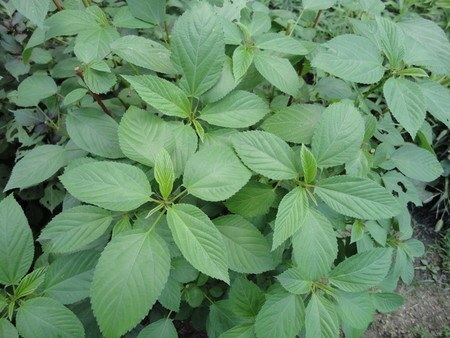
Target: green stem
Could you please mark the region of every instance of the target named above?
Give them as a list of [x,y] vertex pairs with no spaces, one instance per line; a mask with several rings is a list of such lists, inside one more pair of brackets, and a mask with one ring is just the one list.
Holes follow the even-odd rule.
[[181,197],[188,192],[186,191],[188,190],[184,190],[182,191],[170,200],[171,204],[172,203]]
[[288,37],[292,36],[293,33],[300,20],[303,15],[304,11],[304,8],[303,8],[299,15],[297,19],[288,36],[290,36]]
[[164,214],[164,211],[162,211],[158,216],[152,225],[148,232],[149,233],[151,233]]
[[88,0],[82,0],[83,4],[86,8],[90,6],[90,1]]

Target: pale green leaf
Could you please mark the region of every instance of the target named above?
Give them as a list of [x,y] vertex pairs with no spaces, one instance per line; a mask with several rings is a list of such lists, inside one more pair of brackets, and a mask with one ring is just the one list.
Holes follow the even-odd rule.
[[65,163],[65,157],[66,153],[63,147],[56,145],[42,145],[34,147],[31,151],[26,153],[24,157],[17,162],[13,168],[11,175],[4,190],[6,191],[15,188],[19,188],[21,189],[33,186],[46,180],[56,173]]
[[393,293],[376,293],[372,295],[372,299],[375,307],[379,312],[384,313],[388,313],[394,311],[404,304],[404,301],[403,297],[397,294]]
[[113,21],[112,23],[115,27],[122,28],[138,29],[140,28],[144,29],[153,27],[153,25],[151,24],[136,18],[133,16],[128,6],[122,6],[116,11],[113,17]]
[[83,88],[77,88],[68,93],[64,98],[63,102],[62,103],[63,106],[68,106],[73,104],[79,101],[86,95],[87,91],[87,89]]
[[164,318],[159,320],[152,323],[141,330],[137,338],[177,338],[178,336],[177,332],[172,320],[167,318]]
[[315,189],[315,193],[329,206],[334,210],[342,214],[356,218],[369,219],[389,218],[398,214],[401,210],[399,204],[391,194],[384,188],[368,178],[362,178],[350,176],[334,176],[319,181]]
[[48,10],[49,10],[50,0],[11,0],[11,4],[17,9],[17,11],[27,18],[35,24],[40,28],[44,28],[43,24]]
[[277,276],[277,279],[284,288],[289,292],[295,294],[304,294],[310,292],[312,285],[313,281],[306,277],[303,273],[300,268],[292,268],[285,271],[281,274]]
[[324,44],[325,49],[319,52],[312,61],[312,65],[342,79],[354,82],[369,84],[378,82],[384,75],[383,59],[375,45],[367,38],[361,36],[350,34],[343,34],[332,39]]
[[308,54],[308,49],[299,41],[291,37],[287,36],[283,34],[275,33],[266,33],[259,36],[255,39],[255,44],[257,48],[265,50],[269,50],[282,53],[297,55],[304,55]]
[[428,151],[413,144],[408,143],[395,150],[390,157],[396,167],[406,176],[413,179],[425,182],[430,182],[438,178],[443,173],[443,169],[441,165],[438,161],[435,155],[434,155]]
[[162,45],[154,41],[140,36],[132,35],[127,35],[115,40],[111,45],[111,50],[125,61],[140,67],[167,74],[174,74],[175,70],[170,60],[170,51]]
[[46,274],[47,266],[42,266],[44,267],[36,268],[31,272],[24,277],[22,279],[17,287],[15,288],[14,295],[17,298],[23,298],[27,296],[31,295],[40,287],[44,280]]
[[383,87],[383,93],[389,108],[395,118],[408,132],[414,138],[424,121],[426,113],[425,98],[419,86],[415,82],[402,78],[398,78],[390,77],[385,83]]
[[0,233],[2,234],[0,237],[0,283],[6,285],[18,284],[20,280],[27,272],[32,264],[34,253],[33,236],[26,217],[20,206],[15,200],[12,194],[4,198],[0,203]]
[[89,90],[97,94],[101,94],[109,92],[116,83],[117,79],[115,74],[110,72],[105,72],[96,70],[90,67],[86,67],[83,73],[84,77],[84,81]]
[[306,146],[302,145],[301,152],[300,157],[301,155],[301,163],[304,174],[304,178],[306,183],[310,183],[311,182],[315,179],[317,171],[317,164],[316,160],[314,156],[309,150]]
[[1,337],[10,338],[19,338],[19,336],[17,330],[14,325],[11,324],[7,319],[3,318],[1,319],[0,320],[0,335]]
[[236,81],[241,81],[239,80],[243,78],[253,61],[254,53],[252,49],[248,49],[241,45],[234,50],[232,58],[233,64],[233,74]]
[[276,249],[280,245],[287,239],[291,237],[302,225],[308,210],[309,204],[307,195],[305,191],[302,187],[296,187],[283,197],[279,205],[275,221],[272,247],[272,251]]
[[318,167],[325,168],[343,164],[357,157],[360,148],[364,138],[365,125],[360,113],[351,103],[344,102],[332,104],[324,111],[318,124],[314,131],[312,142],[312,152],[316,159]]
[[388,19],[377,16],[375,19],[378,27],[378,36],[380,40],[381,46],[384,53],[387,57],[389,61],[390,65],[392,69],[396,69],[399,67],[402,60],[405,54],[404,40],[404,36],[402,31],[400,27],[394,22]]
[[39,74],[35,74],[28,77],[21,82],[17,89],[18,98],[17,96],[17,105],[24,107],[37,106],[40,101],[55,94],[58,88],[54,80],[50,77],[46,75]]
[[141,20],[155,24],[157,24],[163,21],[165,17],[166,3],[165,1],[155,0],[126,0],[129,8],[133,16]]
[[241,128],[248,127],[256,123],[269,113],[269,107],[265,101],[255,94],[243,91],[233,91],[220,101],[206,105],[201,112],[199,118],[213,125],[232,128]]
[[204,93],[214,85],[220,78],[224,61],[225,53],[225,48],[224,35],[217,18],[210,5],[205,2],[194,7],[179,17],[174,26],[172,31],[171,42],[172,60],[176,68],[183,76],[181,83],[190,96],[198,96]]
[[231,303],[231,307],[235,314],[241,318],[253,320],[256,317],[259,311],[265,302],[264,294],[258,286],[252,282],[244,278],[239,278],[234,281],[231,286],[229,293],[229,299]]
[[356,254],[340,263],[329,275],[329,281],[334,285],[343,291],[352,292],[364,291],[375,286],[385,278],[391,266],[392,260],[392,250],[385,248],[378,248]]
[[81,249],[92,242],[97,239],[105,233],[112,221],[112,216],[109,211],[93,206],[78,206],[65,210],[53,218],[42,231],[38,240],[48,245],[47,250],[51,252],[60,253],[66,253],[76,251]]
[[175,242],[185,258],[197,269],[207,275],[224,281],[229,284],[227,250],[220,233],[208,217],[208,216],[195,206],[187,204],[177,204],[167,210],[167,221]]
[[235,150],[243,162],[252,170],[258,173],[273,179],[292,179],[298,176],[296,165],[295,152],[282,139],[270,133],[261,131],[247,131],[235,135],[232,140]]
[[[166,283],[164,288],[159,297],[158,300],[161,305],[167,309],[175,312],[179,312],[180,308],[181,298],[181,293],[182,285],[172,277],[169,277]],[[192,268],[196,273],[194,279],[198,276],[198,271]],[[173,271],[175,270],[174,263],[172,260],[172,265]]]
[[198,139],[196,134],[192,127],[181,122],[169,122],[169,128],[172,133],[172,137],[175,143],[174,149],[171,154],[173,164],[175,173],[175,177],[179,177],[184,171],[185,166],[189,158],[194,154],[197,149]]
[[302,0],[302,3],[305,10],[322,10],[327,9],[335,5],[336,1],[337,0]]
[[306,311],[305,325],[306,329],[306,338],[332,338],[339,337],[339,320],[336,311],[335,305],[329,300],[317,294],[312,294],[311,298],[307,306]]
[[173,188],[174,177],[174,173],[173,164],[170,156],[168,152],[163,148],[156,158],[155,161],[154,175],[157,182],[158,182],[159,188],[161,195],[164,199],[167,199],[171,193]]
[[95,269],[92,285],[91,298],[92,309],[103,334],[108,337],[119,337],[137,325],[147,314],[161,293],[169,276],[170,266],[170,253],[164,241],[154,232],[131,232],[117,236],[106,246]]
[[49,27],[45,34],[45,38],[49,39],[53,37],[58,36],[74,35],[86,30],[92,30],[100,26],[93,16],[89,15],[83,10],[78,10],[66,9],[55,13],[45,20],[45,26]]
[[238,81],[235,80],[233,73],[232,65],[232,61],[230,57],[225,56],[225,58],[220,78],[219,79],[212,88],[202,95],[201,99],[205,104],[215,102],[223,98],[234,89],[238,85]]
[[425,100],[426,109],[437,119],[446,125],[450,130],[450,95],[449,90],[445,87],[433,81],[422,81],[418,83],[420,88],[423,93]]
[[298,95],[300,88],[300,80],[293,66],[287,59],[276,56],[266,52],[257,52],[254,56],[254,64],[259,73],[269,82],[284,93],[291,95],[295,97]]
[[255,226],[243,218],[237,215],[228,215],[214,219],[213,221],[220,233],[227,249],[228,261],[230,269],[241,273],[261,273],[269,270],[273,268],[273,262],[270,253],[270,247],[266,239]]
[[131,85],[145,102],[154,107],[163,113],[170,116],[176,116],[184,118],[189,116],[191,109],[190,102],[182,90],[172,83],[156,76],[148,75],[143,75],[139,76],[123,76],[124,79],[131,84]]
[[187,188],[188,192],[195,196],[207,201],[219,201],[224,200],[232,196],[238,191],[247,183],[251,176],[251,172],[244,166],[231,148],[213,145],[205,147],[189,158],[186,164],[183,180],[183,185]]
[[98,156],[115,159],[123,157],[123,154],[119,146],[118,134],[118,125],[116,121],[99,109],[93,108],[83,108],[71,112],[67,116],[66,122],[67,130],[72,141],[80,148]]
[[81,201],[99,206],[108,209],[116,211],[127,211],[135,209],[148,201],[151,193],[151,187],[144,172],[138,168],[131,165],[113,162],[108,162],[97,161],[89,163],[83,164],[64,173],[60,178],[61,181],[70,194]]
[[104,26],[100,24],[94,28],[82,30],[77,36],[75,40],[74,53],[79,60],[86,64],[96,60],[103,59],[112,51],[110,46],[115,40],[120,38],[120,35],[114,26]]
[[338,291],[337,296],[337,310],[342,322],[347,324],[353,328],[365,330],[372,321],[374,320],[375,308],[373,304],[371,295],[367,292],[358,293]]
[[16,320],[16,324],[18,331],[24,338],[69,336],[74,338],[81,337],[85,337],[83,325],[73,312],[72,312],[57,301],[53,299],[45,297],[33,298],[22,303],[18,310]]
[[245,323],[233,327],[220,335],[219,338],[253,338],[255,337],[255,333],[254,324],[252,323]]

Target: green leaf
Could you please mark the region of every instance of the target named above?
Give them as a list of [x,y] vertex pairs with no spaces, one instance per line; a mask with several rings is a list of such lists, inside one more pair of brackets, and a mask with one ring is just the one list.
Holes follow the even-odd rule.
[[19,338],[19,336],[17,330],[14,325],[11,324],[7,319],[3,318],[1,319],[0,320],[0,335],[1,337],[10,338]]
[[300,83],[298,75],[289,60],[273,55],[268,52],[257,52],[254,56],[254,64],[259,73],[269,82],[284,93],[295,97],[298,95],[300,88]]
[[20,280],[27,272],[32,264],[34,253],[33,236],[26,217],[20,206],[15,200],[12,194],[4,198],[0,203],[0,232],[3,236],[0,236],[0,283],[6,285],[11,285],[18,284]]
[[146,1],[138,0],[126,0],[129,8],[133,16],[141,20],[155,24],[161,23],[165,19],[166,2],[158,0],[144,0]]
[[105,233],[113,219],[110,212],[97,207],[84,205],[78,206],[65,210],[53,218],[42,231],[38,241],[44,242],[49,241],[47,249],[49,252],[60,253],[66,253],[79,250],[97,239]]
[[235,314],[241,318],[246,319],[254,320],[261,308],[265,302],[264,294],[256,284],[243,278],[239,278],[234,281],[231,286],[229,293],[229,299],[231,303],[231,307]]
[[240,322],[239,318],[235,315],[231,307],[230,301],[226,299],[218,301],[210,305],[209,309],[209,313],[206,324],[206,329],[209,337],[213,338],[217,337],[221,334],[235,326],[239,324]]
[[148,201],[151,193],[151,187],[144,172],[138,168],[131,165],[113,162],[96,161],[89,163],[83,164],[64,173],[60,178],[61,181],[70,194],[81,201],[99,206],[108,209],[116,211],[127,211],[135,209]]
[[84,81],[87,86],[92,93],[100,94],[109,92],[116,83],[117,79],[114,73],[107,72],[101,71],[96,70],[90,67],[85,67],[83,72],[84,76]]
[[273,268],[273,261],[270,252],[270,247],[266,239],[255,226],[243,218],[237,215],[227,215],[212,220],[222,235],[222,239],[227,249],[229,269],[242,273],[261,273],[269,270]]
[[172,320],[167,318],[164,318],[159,320],[152,323],[141,330],[137,338],[177,338],[178,336],[177,332]]
[[343,164],[357,157],[364,137],[365,125],[360,113],[351,103],[335,103],[328,107],[324,112],[319,123],[315,129],[312,140],[312,152],[316,159],[318,167],[325,168]]
[[308,210],[309,205],[308,198],[305,191],[302,187],[296,187],[283,197],[279,205],[275,221],[272,247],[272,251],[276,249],[280,245],[287,239],[291,237],[302,225]]
[[287,36],[283,34],[275,33],[266,33],[259,36],[255,39],[255,46],[260,49],[273,51],[283,53],[297,55],[304,55],[308,54],[308,49],[299,41],[291,37]]
[[231,57],[225,56],[222,72],[218,82],[210,89],[206,93],[202,95],[201,100],[205,103],[210,103],[215,102],[221,99],[231,92],[236,87],[238,83],[235,79],[233,75],[232,62]]
[[143,100],[163,113],[169,116],[175,116],[185,118],[189,117],[191,109],[191,105],[188,99],[182,90],[172,83],[156,76],[148,75],[142,75],[140,76],[121,76],[128,82],[129,82]]
[[232,58],[233,66],[233,74],[236,81],[237,82],[241,80],[247,72],[248,69],[253,62],[254,54],[253,49],[248,49],[241,45],[234,50]]
[[141,20],[134,17],[131,12],[129,6],[122,6],[116,11],[113,17],[113,21],[112,23],[115,27],[120,28],[124,28],[137,29],[141,28],[144,29],[153,27],[153,25]]
[[191,157],[186,164],[183,180],[183,184],[187,189],[189,193],[206,201],[219,201],[227,199],[238,191],[247,183],[251,176],[251,172],[242,164],[231,148],[221,146],[211,145],[203,148]]
[[83,88],[77,88],[68,93],[65,97],[62,103],[63,106],[68,106],[73,104],[81,100],[87,93],[87,89]]
[[315,193],[329,206],[334,210],[342,214],[352,217],[366,219],[390,218],[398,214],[401,210],[399,204],[395,199],[387,190],[368,178],[363,178],[348,176],[334,176],[322,180],[318,182],[315,189]]
[[364,291],[375,286],[385,278],[391,266],[392,258],[392,250],[385,248],[378,248],[356,254],[340,263],[329,275],[329,281],[341,290],[349,292],[355,292]]
[[447,88],[433,81],[422,81],[418,83],[420,88],[423,93],[425,100],[426,109],[437,119],[446,125],[450,130],[450,94]]
[[17,105],[24,107],[37,106],[40,101],[55,94],[58,88],[54,80],[50,77],[46,75],[35,74],[28,77],[22,81],[19,85],[17,89]]
[[373,303],[378,312],[384,313],[388,313],[394,311],[404,304],[404,300],[403,297],[397,294],[393,293],[376,293],[372,295],[372,297]]
[[332,225],[326,217],[310,207],[302,225],[298,231],[294,235],[292,239],[294,257],[302,274],[310,280],[317,280],[330,270],[331,265],[336,258],[338,250],[336,236]]
[[307,293],[311,291],[313,281],[307,278],[299,268],[292,268],[285,271],[281,274],[277,276],[277,279],[283,287],[285,289],[289,292],[294,294],[298,294],[298,295]]
[[302,5],[303,3],[304,10],[322,10],[327,9],[335,5],[336,1],[337,0],[302,0]]
[[94,251],[85,251],[73,254],[61,256],[51,263],[45,275],[44,291],[44,295],[57,300],[63,304],[72,304],[90,296],[90,292],[93,273],[99,257],[98,253]]
[[80,337],[84,337],[84,329],[82,324],[75,314],[54,299],[43,297],[38,297],[26,301],[22,303],[18,310],[16,320],[16,324],[18,331],[23,338],[42,337],[56,337],[61,336]]
[[[158,299],[162,306],[169,310],[176,312],[179,312],[180,308],[181,298],[181,288],[182,288],[181,284],[171,277],[169,277],[165,286]],[[196,275],[193,279],[197,278],[198,273],[195,269]]]
[[42,29],[44,28],[43,24],[48,10],[49,10],[50,0],[12,0],[11,3],[17,10],[21,14],[27,18],[35,24]]
[[46,180],[56,173],[65,163],[65,158],[66,152],[62,146],[54,145],[42,145],[34,147],[31,151],[26,153],[24,157],[17,162],[13,168],[12,172],[4,191],[16,188],[24,189],[38,184]]
[[118,134],[118,125],[116,121],[102,111],[94,108],[83,108],[71,112],[67,115],[66,124],[69,135],[75,144],[82,149],[99,156],[115,159],[123,157],[123,154],[119,146]]
[[194,154],[197,149],[198,139],[196,134],[192,127],[181,122],[171,122],[169,125],[172,133],[175,144],[174,150],[171,154],[172,161],[174,166],[175,177],[179,177],[184,171],[185,166],[189,158]]
[[257,337],[263,338],[284,337],[294,337],[297,335],[304,324],[305,310],[301,296],[288,293],[281,289],[278,289],[277,291],[271,294],[267,295],[266,300],[256,319],[255,326]]
[[425,118],[426,113],[425,98],[419,86],[415,82],[402,78],[396,78],[390,77],[385,83],[383,87],[383,91],[388,107],[396,119],[408,132],[412,138],[415,138],[417,132],[422,125]]
[[361,36],[350,34],[343,34],[332,39],[324,44],[325,49],[319,52],[312,61],[312,65],[344,80],[366,84],[376,83],[381,80],[384,74],[383,59],[375,45],[367,38]]
[[173,164],[170,156],[168,152],[163,148],[156,158],[155,161],[154,175],[156,180],[158,183],[161,194],[164,199],[167,199],[171,193],[173,188],[174,177],[174,173]]
[[94,16],[88,14],[83,10],[76,10],[67,9],[55,13],[45,20],[45,26],[49,27],[45,34],[45,38],[49,39],[53,37],[58,36],[74,35],[79,33],[83,31],[87,31],[92,30],[99,27],[99,25]]
[[347,324],[352,327],[358,329],[367,329],[368,325],[374,320],[375,308],[373,304],[371,295],[367,292],[357,293],[351,293],[339,291],[337,294],[337,310],[342,322]]
[[219,338],[253,338],[255,337],[255,333],[254,324],[252,323],[244,323],[233,327],[220,335]]
[[111,45],[111,50],[124,60],[138,66],[158,72],[168,74],[174,74],[175,70],[170,60],[170,51],[162,45],[149,39],[140,36],[128,35],[115,40]]
[[225,202],[225,206],[233,213],[249,218],[260,216],[267,213],[275,200],[276,194],[274,190],[271,186],[258,182],[250,181],[240,190]]
[[27,296],[32,295],[44,281],[46,273],[47,267],[46,266],[35,269],[24,277],[22,279],[19,284],[14,291],[14,295],[16,299],[23,298]]
[[352,224],[351,231],[351,238],[350,243],[354,243],[358,241],[364,237],[365,231],[365,227],[364,223],[359,220],[357,220]]
[[190,96],[198,96],[204,93],[213,86],[220,78],[224,61],[225,53],[225,45],[223,32],[220,28],[220,24],[210,5],[206,3],[202,3],[187,11],[183,15],[179,17],[174,26],[172,31],[171,42],[172,60],[178,71],[182,73],[183,77],[181,81],[182,85]]
[[92,285],[91,303],[94,314],[104,335],[116,337],[122,335],[137,325],[147,314],[161,293],[169,276],[170,266],[170,253],[165,243],[155,232],[135,233],[127,233],[114,237],[104,250],[95,269]]
[[413,179],[425,182],[430,182],[438,178],[443,172],[443,168],[434,155],[428,151],[413,144],[405,144],[393,152],[390,157],[394,164],[404,175]]
[[220,101],[206,105],[201,112],[199,118],[213,125],[231,128],[243,128],[253,125],[262,119],[265,115],[269,113],[269,107],[265,101],[255,94],[243,91],[233,91]]
[[167,221],[175,242],[185,258],[198,270],[209,276],[222,280],[229,284],[228,267],[227,250],[220,233],[208,217],[208,216],[195,206],[187,204],[177,204],[167,210]]
[[334,304],[329,300],[317,294],[313,293],[306,309],[305,325],[306,329],[306,338],[317,338],[322,337],[326,338],[331,337],[339,337],[339,321]]
[[387,57],[389,61],[390,65],[392,69],[396,69],[400,67],[401,62],[405,54],[404,41],[404,36],[400,27],[394,22],[388,19],[377,16],[375,17],[378,28],[378,34],[383,52]]
[[264,121],[261,128],[280,137],[284,140],[288,142],[310,144],[313,136],[313,132],[321,118],[322,113],[324,110],[323,106],[315,104],[295,104],[278,110],[271,116]]
[[304,174],[304,178],[306,183],[310,183],[311,182],[315,179],[317,171],[317,164],[316,160],[314,156],[309,150],[306,146],[302,145],[300,156],[301,156],[301,163]]
[[101,24],[95,27],[81,31],[77,36],[75,40],[74,53],[79,60],[86,64],[96,60],[104,59],[111,51],[111,43],[120,38],[120,35],[114,27]]
[[252,170],[258,173],[273,179],[292,179],[298,176],[296,165],[295,153],[282,139],[270,133],[261,131],[246,131],[233,136],[233,145],[237,153],[243,162]]
[[123,116],[119,126],[118,133],[120,148],[127,157],[142,164],[153,167],[155,162],[156,157],[163,148],[170,152],[172,151],[175,142],[173,133],[167,122],[147,111],[131,106]]

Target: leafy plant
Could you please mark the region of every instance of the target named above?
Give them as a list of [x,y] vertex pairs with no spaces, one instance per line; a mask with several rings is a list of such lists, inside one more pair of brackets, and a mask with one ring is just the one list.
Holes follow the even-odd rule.
[[[361,336],[377,312],[391,312],[403,303],[401,296],[393,293],[400,279],[409,285],[414,277],[413,259],[423,254],[423,244],[413,238],[408,203],[421,204],[414,181],[432,182],[444,172],[432,148],[433,136],[428,117],[450,126],[448,84],[450,45],[444,32],[433,22],[418,16],[390,16],[382,1],[306,1],[290,10],[273,8],[267,3],[240,1],[99,1],[13,0],[3,5],[11,20],[30,20],[21,32],[33,32],[25,45],[15,30],[2,32],[5,63],[4,81],[21,80],[16,88],[8,88],[1,103],[14,114],[5,123],[8,142],[18,148],[16,161],[5,187],[6,196],[0,203],[0,284],[0,328],[10,336],[102,336],[176,337],[178,320],[189,320],[194,329],[207,331],[209,337],[338,337],[341,328],[347,337]],[[38,198],[54,215],[36,235],[42,250],[35,261],[33,235],[14,193],[22,200]],[[322,13],[331,24],[333,15],[347,23],[334,34],[320,20]]]

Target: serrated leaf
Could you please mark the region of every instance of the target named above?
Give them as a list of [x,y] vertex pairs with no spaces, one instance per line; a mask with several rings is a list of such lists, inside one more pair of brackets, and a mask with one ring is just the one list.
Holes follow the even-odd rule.
[[244,76],[250,66],[253,62],[254,53],[252,49],[248,49],[241,45],[234,50],[232,58],[233,68],[233,74],[236,81],[240,81]]
[[[111,51],[110,44],[114,42],[115,40],[120,38],[120,35],[115,27],[99,24],[97,26],[80,31],[75,39],[74,52],[77,58],[81,61],[86,64],[96,60],[104,59]],[[100,19],[96,18],[100,21],[105,19]]]
[[161,194],[164,199],[167,199],[171,193],[173,188],[174,176],[174,170],[172,161],[170,156],[168,152],[163,148],[156,158],[155,161],[154,175],[156,180],[158,183]]
[[82,108],[74,111],[68,114],[66,121],[67,130],[72,141],[80,148],[96,155],[108,158],[115,159],[123,157],[123,154],[119,146],[118,134],[118,124],[114,119],[100,110],[92,108]]
[[191,157],[186,164],[183,180],[183,185],[187,188],[188,192],[195,196],[207,201],[219,201],[227,199],[238,191],[247,183],[251,176],[250,171],[241,163],[236,155],[231,148],[213,145],[203,148]]
[[392,250],[385,248],[378,248],[356,254],[340,263],[329,275],[329,281],[341,290],[349,292],[355,292],[364,291],[371,287],[375,286],[385,278],[391,266],[392,260]]
[[148,75],[143,75],[139,76],[121,76],[136,90],[139,95],[145,102],[154,107],[163,113],[169,116],[175,116],[185,118],[189,116],[191,109],[191,105],[187,97],[183,91],[171,82],[156,76]]
[[337,337],[339,336],[339,321],[334,304],[329,300],[319,295],[313,293],[309,302],[306,308],[305,326],[306,328],[306,338],[317,338],[322,337],[326,338]]
[[305,310],[301,296],[288,293],[281,288],[272,294],[267,295],[266,299],[267,299],[256,318],[255,327],[257,337],[265,338],[282,337],[294,337],[297,335],[304,324]]
[[347,324],[353,328],[365,330],[374,319],[375,309],[370,294],[366,292],[358,293],[350,292],[352,293],[339,291],[337,294],[337,311],[342,322]]
[[11,194],[3,199],[0,203],[0,233],[3,233],[0,237],[0,283],[6,285],[11,285],[18,284],[20,280],[27,272],[32,264],[34,253],[33,236],[26,217],[20,206]]
[[74,35],[86,30],[91,30],[97,28],[99,24],[92,15],[87,15],[86,11],[80,10],[65,9],[53,14],[45,20],[44,24],[49,28],[45,33],[45,38],[49,39],[56,36],[61,36]]
[[144,172],[138,168],[131,165],[113,162],[108,162],[96,161],[89,163],[83,164],[64,173],[60,178],[61,181],[70,194],[76,198],[84,202],[93,204],[110,210],[119,211],[127,211],[132,210],[147,202],[151,193],[151,187]]
[[372,295],[372,299],[375,307],[379,312],[384,313],[388,313],[394,311],[402,305],[404,304],[404,300],[403,297],[397,294],[393,293],[376,293]]
[[97,239],[105,233],[112,221],[112,214],[108,211],[97,207],[84,205],[78,206],[65,210],[53,218],[42,231],[39,240],[43,243],[50,242],[47,247],[49,252],[62,253],[66,253],[76,251],[81,249],[92,242]]
[[11,324],[7,319],[3,318],[1,319],[0,320],[0,336],[10,338],[19,338],[19,336],[17,330],[14,325]]
[[170,253],[165,243],[155,232],[145,233],[128,233],[116,236],[105,248],[95,269],[92,285],[91,303],[93,311],[101,330],[105,336],[119,337],[137,325],[147,314],[161,293],[169,276],[170,266]]
[[313,281],[307,278],[299,268],[292,268],[285,271],[281,274],[277,276],[277,279],[283,287],[285,289],[289,292],[295,294],[304,294],[310,292]]
[[241,279],[237,279],[232,283],[229,294],[229,299],[231,303],[231,307],[235,314],[241,318],[248,319],[254,319],[265,302],[264,294],[256,284],[243,278],[239,278]]
[[396,69],[400,66],[401,61],[405,54],[404,42],[404,38],[403,33],[400,27],[394,22],[388,19],[377,16],[375,17],[378,28],[378,34],[383,51],[387,57],[389,61],[391,68]]
[[128,35],[115,40],[111,45],[111,50],[124,60],[140,67],[167,74],[174,74],[175,70],[170,60],[170,51],[162,45],[152,40],[140,36]]
[[388,107],[396,119],[408,132],[414,138],[422,125],[426,114],[425,99],[420,87],[415,83],[409,80],[402,78],[396,78],[390,77],[385,83],[383,87],[383,91]]
[[179,312],[180,308],[181,298],[181,291],[182,285],[171,277],[169,277],[164,287],[164,288],[159,297],[158,300],[161,304],[165,308],[175,312]]
[[384,75],[383,59],[375,45],[367,38],[361,36],[350,34],[343,34],[332,39],[324,44],[325,50],[318,53],[312,61],[312,65],[344,80],[366,84],[377,83]]
[[84,329],[82,324],[76,315],[57,301],[46,297],[38,297],[26,301],[22,303],[18,310],[16,320],[16,324],[18,331],[23,338],[68,336],[84,338]]
[[114,73],[99,71],[94,69],[90,67],[86,67],[83,72],[84,77],[83,78],[86,85],[93,93],[99,94],[103,94],[109,92],[114,85],[116,84],[117,80],[116,76]]
[[178,336],[177,332],[172,320],[167,318],[164,318],[159,320],[152,323],[141,330],[137,338],[177,338]]
[[32,295],[44,281],[44,278],[46,274],[47,267],[43,266],[35,269],[24,277],[22,279],[17,287],[14,292],[14,296],[18,299],[19,298],[23,298],[27,296]]
[[179,177],[184,171],[185,166],[189,158],[194,154],[197,149],[198,139],[196,134],[192,127],[181,122],[172,122],[168,125],[175,143],[174,145],[174,149],[171,154],[171,158],[174,166],[175,177]]
[[210,103],[215,102],[223,98],[234,89],[238,85],[238,81],[236,81],[233,74],[232,66],[232,62],[231,57],[225,56],[225,58],[220,78],[211,89],[210,89],[202,95],[201,100],[205,103]]
[[297,55],[304,55],[308,54],[308,49],[299,41],[291,37],[287,36],[283,34],[275,33],[266,33],[259,36],[255,39],[255,46],[260,49],[273,51],[283,53]]
[[270,252],[270,247],[266,239],[255,226],[240,216],[234,215],[228,215],[214,219],[213,221],[222,236],[222,239],[227,249],[228,261],[230,269],[241,273],[261,273],[269,270],[273,268],[273,261]]
[[273,179],[292,179],[298,176],[294,151],[280,138],[270,133],[261,131],[246,131],[238,134],[232,138],[234,148],[241,159],[250,169],[258,173]]
[[351,103],[335,103],[330,106],[324,111],[318,124],[314,131],[312,142],[312,152],[316,159],[318,167],[325,168],[343,164],[351,160],[357,156],[364,138],[365,125],[360,113]]
[[294,235],[292,239],[294,257],[300,271],[310,280],[317,280],[330,270],[330,266],[336,258],[338,250],[336,236],[332,225],[326,217],[310,207],[302,225],[298,231]]
[[142,29],[151,28],[154,26],[151,24],[141,20],[134,17],[131,12],[129,6],[122,6],[117,10],[113,16],[113,20],[112,24],[116,27],[119,28]]
[[422,81],[417,83],[423,93],[425,100],[426,109],[437,119],[446,125],[450,130],[450,94],[447,88],[433,81]]
[[12,0],[11,3],[17,10],[17,11],[23,15],[35,24],[42,29],[43,27],[44,20],[46,16],[48,9],[49,11],[50,0]]
[[250,323],[245,323],[233,327],[220,335],[219,338],[253,338],[255,337],[255,333],[254,324]]
[[204,93],[214,85],[220,78],[224,61],[225,53],[225,44],[223,32],[217,18],[210,5],[205,2],[196,6],[179,17],[174,26],[172,32],[171,41],[172,61],[177,69],[183,76],[182,81],[182,85],[190,96],[198,96]]
[[307,183],[314,181],[317,171],[317,164],[316,160],[314,156],[309,150],[306,146],[302,145],[300,156],[301,158],[301,163],[305,181]]
[[296,187],[283,197],[279,205],[275,221],[273,238],[272,251],[274,250],[286,240],[290,237],[302,226],[308,210],[309,204],[307,195],[305,191],[302,187]]
[[195,206],[187,204],[177,204],[167,210],[167,221],[175,242],[185,258],[197,269],[207,275],[224,281],[229,284],[227,251],[225,245],[222,240],[220,233],[208,217],[208,216]]
[[17,89],[17,93],[18,97],[16,102],[18,106],[29,107],[38,105],[40,101],[55,94],[57,91],[57,86],[54,80],[50,77],[46,75],[35,74],[28,77],[22,81],[19,85]]
[[398,214],[401,210],[399,204],[395,199],[387,190],[368,178],[362,178],[350,176],[333,176],[317,182],[314,192],[329,206],[334,210],[342,214],[356,218],[369,219],[389,218]]
[[155,162],[155,158],[164,147],[170,154],[175,144],[174,136],[170,127],[167,122],[147,111],[134,107],[130,107],[124,115],[119,125],[118,134],[120,147],[124,154],[129,158],[140,163],[153,167]]
[[201,112],[199,118],[213,125],[231,128],[243,128],[253,125],[262,119],[265,115],[269,113],[269,107],[265,101],[255,94],[243,91],[233,91],[220,101],[206,105]]
[[149,23],[157,24],[163,21],[165,16],[166,2],[158,0],[144,0],[146,1],[138,0],[127,0],[128,7],[133,15],[135,17],[146,22],[151,22]]
[[30,151],[26,153],[24,157],[17,162],[13,168],[12,172],[4,191],[16,188],[24,189],[33,186],[46,180],[56,173],[65,163],[65,158],[66,152],[62,146],[54,145],[41,145],[35,147]]
[[396,167],[406,176],[413,179],[426,182],[430,182],[438,178],[443,172],[443,168],[434,155],[428,151],[413,144],[405,144],[393,152],[390,157]]
[[294,97],[298,95],[300,88],[300,83],[298,75],[289,60],[271,54],[267,52],[257,52],[254,56],[254,64],[259,73],[269,82],[281,91]]

